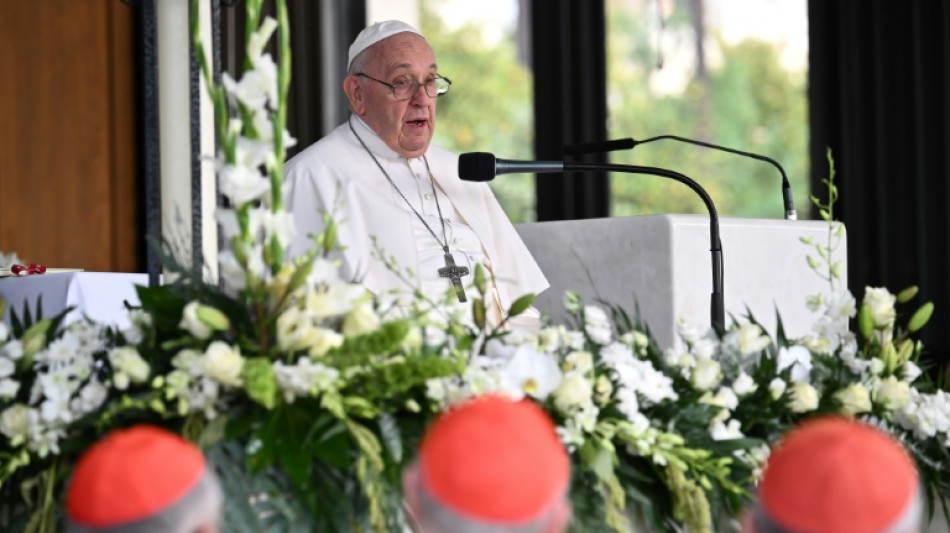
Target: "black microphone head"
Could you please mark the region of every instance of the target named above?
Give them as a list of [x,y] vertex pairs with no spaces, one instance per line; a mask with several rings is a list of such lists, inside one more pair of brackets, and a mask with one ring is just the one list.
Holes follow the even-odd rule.
[[460,153],[458,168],[460,179],[467,181],[481,182],[493,180],[496,175],[496,159],[493,154],[484,152]]

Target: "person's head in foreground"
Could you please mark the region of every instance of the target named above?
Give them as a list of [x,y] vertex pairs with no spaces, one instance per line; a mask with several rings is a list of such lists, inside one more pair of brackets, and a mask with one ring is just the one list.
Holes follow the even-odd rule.
[[744,531],[756,533],[912,533],[919,530],[922,514],[921,488],[916,468],[911,457],[897,441],[877,428],[844,417],[820,417],[805,422],[788,433],[772,451],[758,489],[758,503],[745,518]]
[[568,454],[556,435],[554,425],[542,409],[530,401],[515,401],[497,396],[486,396],[468,401],[441,415],[428,430],[421,442],[415,464],[406,470],[403,481],[407,504],[417,532],[428,533],[550,533],[565,531],[571,512],[568,496],[570,480],[570,464]]
[[400,155],[409,158],[422,156],[426,152],[434,132],[437,97],[447,92],[451,81],[439,75],[434,53],[425,38],[412,26],[400,21],[387,21],[374,24],[363,30],[349,48],[348,74],[343,86],[354,114],[360,117],[389,147]]
[[175,434],[153,426],[141,425],[111,433],[88,449],[77,463],[66,494],[67,533],[93,532],[102,533],[215,533],[223,497],[218,482],[199,449]]

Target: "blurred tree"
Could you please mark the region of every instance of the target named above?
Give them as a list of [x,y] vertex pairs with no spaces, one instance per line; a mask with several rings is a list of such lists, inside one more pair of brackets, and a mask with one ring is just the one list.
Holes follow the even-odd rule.
[[[649,82],[660,52],[651,43],[645,10],[625,9],[617,5],[608,12],[608,101],[610,112],[609,134],[611,138],[630,137],[641,139],[670,133],[769,156],[783,165],[789,177],[800,218],[808,218],[808,127],[805,73],[788,72],[781,64],[777,48],[771,43],[747,39],[731,46],[714,37],[717,32],[707,29],[707,34],[715,39],[722,58],[714,64],[697,67],[681,94],[654,92]],[[613,162],[664,167],[684,173],[698,182],[707,190],[723,216],[779,218],[783,216],[779,172],[766,163],[666,140],[613,155]],[[657,213],[706,213],[702,202],[687,188],[655,177],[618,175],[612,177],[612,216]],[[697,2],[682,3],[666,23],[669,47],[699,47],[695,44],[697,17],[689,11]]]
[[[656,33],[648,19],[650,2],[609,0],[608,5],[608,77],[609,135],[614,138],[631,136],[640,139],[670,133],[770,156],[783,165],[789,176],[800,218],[808,217],[808,138],[806,72],[788,72],[781,64],[776,44],[751,39],[729,45],[718,39],[716,29],[707,27],[693,10],[711,7],[696,0],[680,0],[664,24],[663,50],[703,50],[704,60],[693,64],[681,93],[655,90],[649,80],[660,62],[673,69],[672,60],[662,57]],[[514,27],[506,28],[501,40],[487,42],[477,21],[450,28],[442,18],[445,0],[420,1],[420,25],[436,52],[440,71],[454,81],[449,94],[440,100],[435,143],[456,152],[485,151],[510,159],[533,158],[532,74],[518,59]],[[612,156],[613,162],[657,166],[682,172],[705,186],[723,216],[780,218],[783,214],[779,173],[766,163],[671,141],[660,141]],[[611,216],[659,213],[706,213],[703,204],[688,188],[657,177],[620,175],[611,177]],[[490,183],[508,215],[517,223],[536,220],[533,175],[509,175]],[[696,40],[701,33],[715,46],[700,46]]]
[[[421,3],[420,29],[427,37],[436,54],[440,72],[452,79],[453,85],[448,94],[440,99],[434,143],[458,153],[475,151],[490,152],[507,159],[530,159],[533,155],[533,136],[532,77],[530,71],[518,62],[513,28],[496,43],[490,45],[484,41],[481,26],[471,23],[450,30],[439,16],[440,0],[428,0]],[[536,220],[533,175],[509,175],[489,183],[509,217],[516,223]]]

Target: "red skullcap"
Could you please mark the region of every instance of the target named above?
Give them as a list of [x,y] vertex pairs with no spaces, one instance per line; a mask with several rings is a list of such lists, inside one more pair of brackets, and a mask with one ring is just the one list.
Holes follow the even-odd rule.
[[110,527],[145,519],[170,506],[186,495],[199,481],[205,470],[205,461],[199,449],[175,434],[153,426],[142,425],[115,431],[92,446],[77,462],[66,496],[66,511],[72,521],[86,527]]
[[758,490],[761,509],[772,522],[785,529],[803,533],[873,533],[883,531],[904,516],[917,499],[918,477],[913,461],[898,442],[878,429],[854,420],[838,417],[821,417],[804,423],[784,437],[771,455]]
[[441,505],[463,516],[498,524],[520,524],[537,518],[566,493],[570,475],[569,458],[555,431],[554,425],[543,410],[531,401],[516,401],[498,396],[486,396],[465,403],[445,413],[433,424],[424,437],[419,450],[420,477],[425,490]]

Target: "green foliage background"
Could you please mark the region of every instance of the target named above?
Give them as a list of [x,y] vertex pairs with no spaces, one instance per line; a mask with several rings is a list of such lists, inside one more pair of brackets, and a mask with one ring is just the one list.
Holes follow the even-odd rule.
[[[682,94],[668,95],[652,93],[647,80],[658,64],[657,35],[644,10],[632,9],[617,0],[607,1],[608,42],[608,137],[641,139],[669,133],[770,156],[786,168],[800,218],[809,218],[808,114],[805,72],[790,72],[782,66],[776,44],[751,39],[731,45],[721,41],[713,28],[708,28],[707,41],[717,42],[722,57],[709,67],[707,78],[693,77]],[[533,158],[533,82],[531,70],[519,60],[513,28],[496,44],[484,44],[477,22],[450,30],[439,15],[445,0],[422,0],[420,25],[437,54],[440,71],[454,80],[451,92],[440,100],[435,143],[457,152],[488,151],[510,159]],[[612,155],[612,162],[662,167],[678,171],[696,180],[708,191],[722,216],[782,218],[783,211],[779,172],[767,163],[667,140],[640,146],[632,151]],[[706,213],[701,200],[686,187],[654,176],[614,175],[611,180],[611,216],[663,213]],[[490,183],[509,216],[517,223],[536,220],[533,175],[514,175]],[[695,41],[688,2],[680,2],[667,23],[662,48],[691,47]]]

